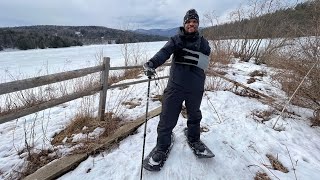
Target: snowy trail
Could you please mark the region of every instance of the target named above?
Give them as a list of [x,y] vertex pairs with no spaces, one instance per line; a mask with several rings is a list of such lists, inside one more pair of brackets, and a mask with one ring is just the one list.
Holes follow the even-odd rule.
[[[205,97],[203,100],[202,112],[204,117],[201,124],[210,130],[207,132],[202,132],[201,138],[212,150],[217,156],[211,159],[197,159],[188,146],[185,138],[183,134],[183,130],[186,125],[186,120],[181,116],[174,131],[176,140],[168,159],[160,172],[149,172],[144,170],[144,179],[237,179],[253,179],[257,171],[263,169],[272,179],[276,179],[272,173],[281,179],[295,179],[286,145],[289,150],[291,157],[299,163],[295,166],[297,175],[302,179],[315,179],[319,174],[317,169],[320,169],[320,162],[316,154],[320,152],[318,148],[319,140],[319,129],[311,129],[306,126],[301,128],[301,122],[296,122],[293,120],[288,120],[284,123],[290,124],[286,130],[281,132],[273,131],[271,123],[259,124],[253,120],[250,115],[252,110],[266,110],[268,107],[253,99],[238,96],[230,92],[219,91],[214,93],[208,91],[208,95],[215,104],[215,107],[220,114],[223,122],[221,123],[213,116],[214,112],[206,106]],[[91,157],[80,165],[78,168],[60,178],[62,180],[73,179],[79,176],[90,179],[138,179],[140,174],[141,155],[142,149],[143,128],[139,127],[137,134],[131,136],[121,142],[118,148],[114,149],[109,153],[103,153],[95,157]],[[146,149],[146,153],[150,152],[155,145],[156,139],[156,128],[160,117],[155,117],[149,121],[147,130]],[[267,165],[270,164],[265,155],[269,153],[278,156],[281,162],[289,169],[290,173],[284,173],[274,170],[268,170],[263,164]],[[303,147],[300,143],[304,143]]]

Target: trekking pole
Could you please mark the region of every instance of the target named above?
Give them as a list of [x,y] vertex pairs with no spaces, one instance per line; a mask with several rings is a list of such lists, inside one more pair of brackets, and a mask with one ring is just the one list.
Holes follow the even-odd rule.
[[148,76],[148,83],[147,98],[146,109],[145,124],[144,128],[143,143],[142,157],[141,164],[140,179],[141,180],[142,180],[143,167],[144,153],[145,148],[146,132],[147,126],[148,114],[149,98],[150,90],[150,86],[151,76],[152,75]]

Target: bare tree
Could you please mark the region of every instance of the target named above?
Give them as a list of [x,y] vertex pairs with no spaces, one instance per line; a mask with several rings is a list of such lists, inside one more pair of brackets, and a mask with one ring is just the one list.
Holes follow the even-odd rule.
[[[274,32],[268,32],[266,35],[266,29],[271,22],[275,22],[272,16],[266,16],[272,13],[279,9],[284,7],[280,0],[248,0],[248,6],[241,6],[236,10],[231,13],[230,17],[234,20],[241,22],[242,23],[238,23],[239,27],[237,29],[237,35],[241,40],[237,42],[237,49],[234,54],[235,56],[240,58],[244,61],[248,61],[254,57],[256,65],[261,63],[260,58],[264,52],[269,54],[270,50],[268,48],[282,47],[285,41],[281,41],[274,44],[274,42],[271,38],[269,39],[264,39],[271,36],[276,37],[280,31],[275,29]],[[284,19],[278,19],[282,22],[286,22],[285,16]],[[262,49],[265,44],[264,49]]]
[[[213,66],[218,62],[222,64],[226,64],[230,63],[232,51],[233,51],[234,46],[232,46],[232,40],[222,40],[220,36],[219,37],[219,32],[215,32],[215,29],[210,28],[205,31],[204,32],[204,36],[208,39],[212,48],[211,56],[210,61],[210,66]],[[211,27],[221,25],[220,22],[219,18],[214,11],[212,11],[205,14],[204,15],[203,23],[213,26]]]

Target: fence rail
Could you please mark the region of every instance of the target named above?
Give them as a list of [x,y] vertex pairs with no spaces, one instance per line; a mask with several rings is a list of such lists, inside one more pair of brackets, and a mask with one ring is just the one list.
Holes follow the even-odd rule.
[[68,95],[52,100],[46,102],[30,107],[19,110],[6,115],[0,117],[0,124],[19,118],[30,114],[56,106],[82,97],[91,95],[95,94],[103,88],[101,87],[96,87],[80,92],[79,92]]
[[96,66],[94,67],[93,67],[82,69],[65,72],[53,74],[52,75],[40,76],[38,77],[21,80],[6,83],[0,84],[0,95],[2,95],[8,93],[19,91],[23,90],[37,87],[45,85],[59,82],[76,78],[80,77],[97,72],[102,71],[104,70],[102,66]]
[[[19,108],[0,117],[0,124],[28,115],[68,102],[82,97],[92,95],[100,92],[99,106],[98,113],[98,117],[100,120],[104,120],[104,116],[106,103],[107,91],[109,89],[127,86],[141,83],[149,81],[147,80],[149,79],[136,81],[120,84],[108,86],[109,70],[120,70],[127,69],[142,68],[142,66],[130,66],[114,67],[110,67],[110,57],[104,57],[102,65],[87,68],[64,72],[32,78],[5,83],[0,84],[0,95],[11,93],[28,89],[50,84],[68,80],[85,76],[94,73],[101,72],[100,81],[100,85],[85,90],[80,92],[75,92],[71,94],[67,95],[45,102],[35,105],[31,107]],[[168,78],[168,76],[152,79],[152,81],[155,80]],[[171,64],[167,63],[163,66],[168,66]]]

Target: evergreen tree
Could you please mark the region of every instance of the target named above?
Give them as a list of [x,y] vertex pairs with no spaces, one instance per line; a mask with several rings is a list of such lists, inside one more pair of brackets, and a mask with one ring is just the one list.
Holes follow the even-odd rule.
[[[147,36],[133,33],[129,31],[127,32],[119,30],[104,27],[92,26],[79,26],[75,27],[69,26],[27,26],[24,27],[0,28],[0,45],[4,48],[16,48],[24,50],[28,49],[39,48],[43,49],[46,48],[56,48],[74,46],[81,46],[84,44],[98,44],[105,43],[108,41],[118,39],[122,39],[121,43],[133,42],[150,41],[159,41],[167,38],[156,36]],[[123,40],[122,38],[124,34],[128,34],[129,39]],[[101,37],[104,37],[105,42],[101,40]]]

